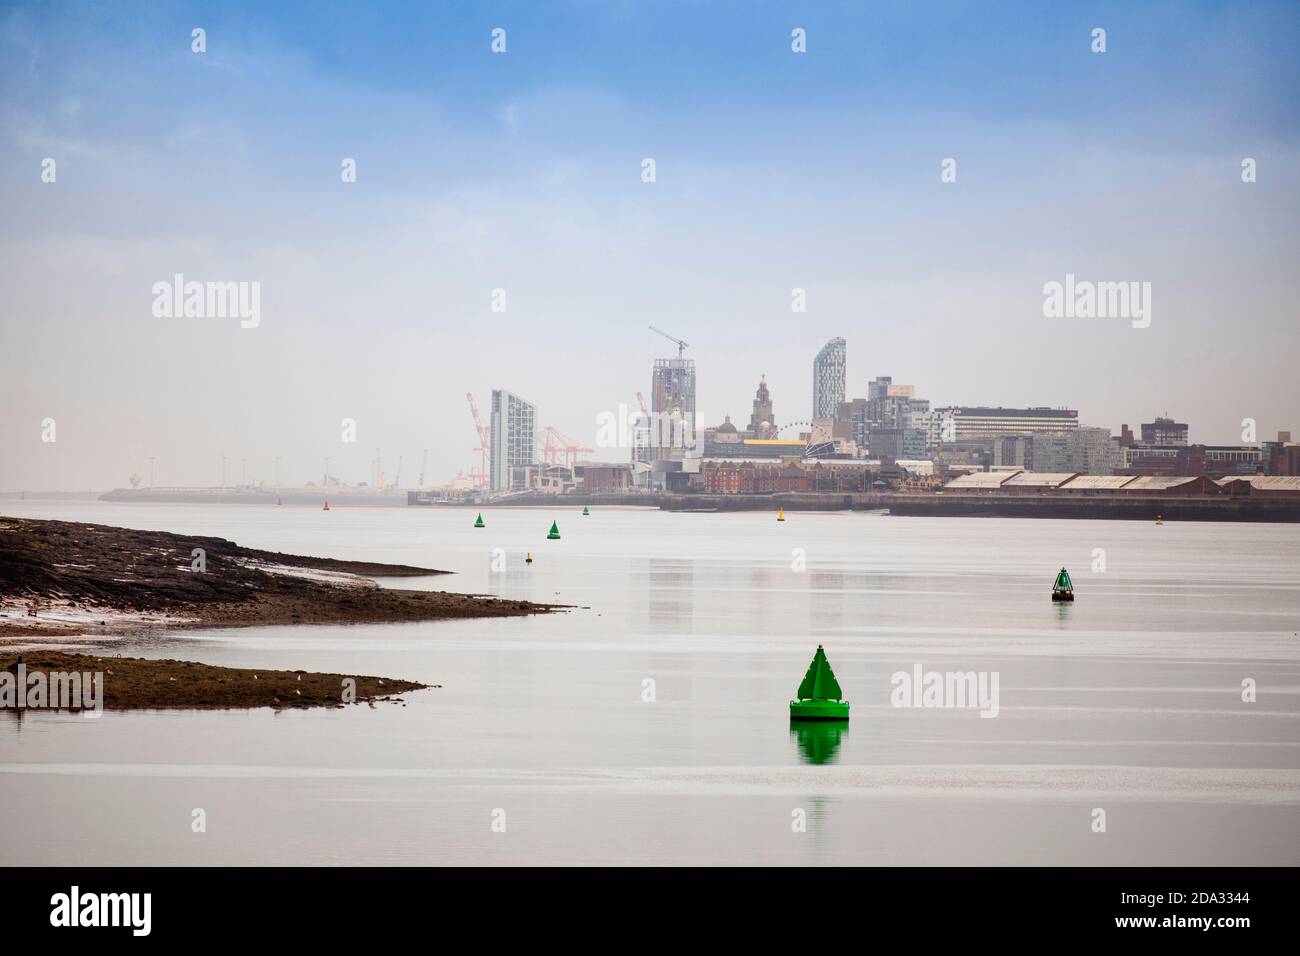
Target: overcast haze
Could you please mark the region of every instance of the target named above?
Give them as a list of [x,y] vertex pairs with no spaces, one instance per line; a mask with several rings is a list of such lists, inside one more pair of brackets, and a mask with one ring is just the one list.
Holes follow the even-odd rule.
[[[15,3],[0,10],[0,491],[122,487],[156,455],[157,484],[216,484],[225,453],[228,479],[271,480],[277,454],[286,485],[319,478],[326,455],[342,480],[368,481],[375,448],[414,485],[422,449],[430,448],[430,481],[443,482],[479,463],[464,393],[473,391],[485,416],[491,388],[508,388],[538,405],[540,421],[595,446],[596,416],[649,393],[651,360],[676,354],[648,323],[685,338],[698,369],[700,422],[745,421],[760,374],[767,374],[778,424],[810,417],[812,357],[830,336],[847,338],[849,397],[865,395],[868,379],[889,374],[935,404],[1065,405],[1112,431],[1165,412],[1190,423],[1192,441],[1239,443],[1242,418],[1256,418],[1261,439],[1300,425],[1297,312],[1300,204],[1300,8],[1295,4],[869,4],[708,4],[558,3],[386,5],[379,11],[348,4],[94,5]],[[242,330],[237,319],[153,317],[151,286],[178,273],[189,279],[261,282],[261,325]],[[1119,319],[1045,319],[1042,286],[1068,274],[1100,281],[1150,281],[1151,327]],[[507,54],[489,52],[492,28],[507,29]],[[790,52],[791,28],[807,29],[807,54]],[[340,443],[341,418],[357,420],[357,444]],[[808,313],[791,313],[792,288],[807,289]],[[1090,52],[1090,31],[1107,29],[1107,53]],[[190,52],[192,28],[207,30],[207,53]],[[957,182],[939,182],[943,158],[957,159]],[[357,159],[357,183],[340,182],[343,158]],[[1258,182],[1241,182],[1242,158],[1258,161]],[[507,312],[489,311],[494,287],[507,290]],[[57,160],[57,183],[41,182],[43,158]],[[58,442],[41,442],[42,419],[55,418]],[[642,158],[656,159],[657,182],[641,182]]]

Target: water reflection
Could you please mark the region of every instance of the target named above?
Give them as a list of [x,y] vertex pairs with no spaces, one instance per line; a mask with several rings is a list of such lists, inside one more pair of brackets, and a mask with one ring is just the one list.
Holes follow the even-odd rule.
[[814,630],[830,629],[840,627],[845,621],[845,600],[846,576],[840,570],[820,570],[809,573],[810,593],[810,619]]
[[1070,618],[1070,612],[1073,606],[1073,602],[1053,602],[1056,612],[1056,616],[1058,627],[1064,628]]
[[842,736],[848,733],[848,720],[793,721],[790,722],[790,733],[795,738],[802,762],[818,765],[835,762]]
[[653,628],[684,631],[689,629],[695,603],[695,566],[693,560],[651,558],[632,574],[634,588],[643,589],[647,600],[647,622]]

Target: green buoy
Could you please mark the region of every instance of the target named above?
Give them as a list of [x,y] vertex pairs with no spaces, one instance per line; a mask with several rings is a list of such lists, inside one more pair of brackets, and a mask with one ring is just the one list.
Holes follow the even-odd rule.
[[1052,591],[1052,600],[1072,602],[1074,599],[1074,595],[1071,581],[1067,571],[1063,566],[1058,573]]
[[474,524],[474,528],[484,528],[485,526],[481,513],[479,513]]
[[582,516],[589,516],[590,513],[587,505],[584,505],[584,508],[582,512]]
[[546,538],[556,540],[560,539],[557,522],[553,521],[552,525]]
[[848,721],[850,704],[842,699],[842,692],[825,655],[823,647],[819,644],[817,650],[797,693],[797,700],[790,701],[790,720],[817,720]]

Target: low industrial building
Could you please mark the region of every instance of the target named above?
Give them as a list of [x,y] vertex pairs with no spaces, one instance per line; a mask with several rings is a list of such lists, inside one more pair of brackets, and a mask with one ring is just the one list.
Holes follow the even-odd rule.
[[1170,476],[1155,475],[1151,476],[1138,476],[1118,490],[1120,494],[1157,494],[1171,496],[1201,496],[1222,494],[1222,490],[1215,482],[1203,476]]
[[1269,497],[1300,497],[1300,476],[1278,475],[1252,475],[1254,476],[1226,477],[1216,483],[1227,493],[1234,496]]
[[1001,485],[1001,489],[1004,493],[1019,494],[1039,494],[1053,492],[1066,483],[1077,476],[1076,473],[1044,473],[1023,471],[1016,474]]
[[991,493],[999,491],[1004,483],[1013,477],[1023,473],[1019,470],[1003,472],[974,472],[963,475],[949,482],[945,487],[945,491],[976,493]]
[[620,493],[632,490],[632,467],[630,463],[579,462],[573,467],[579,490],[585,494]]
[[[1038,473],[1020,470],[1003,472],[993,471],[967,474],[954,479],[944,486],[944,491],[963,494],[1040,495],[1120,494],[1176,496],[1216,496],[1226,493],[1221,485],[1203,476],[1092,476],[1067,473]],[[1290,486],[1276,485],[1281,488]]]
[[1134,476],[1112,475],[1078,475],[1057,490],[1067,494],[1103,494],[1117,491],[1134,480]]

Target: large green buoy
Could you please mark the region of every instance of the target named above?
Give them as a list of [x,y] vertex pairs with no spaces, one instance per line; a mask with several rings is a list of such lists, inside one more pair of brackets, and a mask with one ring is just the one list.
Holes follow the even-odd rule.
[[561,538],[558,528],[557,522],[553,521],[553,522],[547,537],[549,539],[557,540]]
[[589,516],[590,513],[587,505],[584,505],[584,508],[582,512],[582,516]]
[[1052,601],[1065,601],[1072,602],[1074,598],[1072,583],[1066,569],[1063,566],[1058,573],[1052,591]]
[[484,528],[485,526],[481,513],[479,513],[474,524],[474,528]]
[[850,704],[842,698],[842,691],[827,660],[823,647],[819,644],[813,659],[797,692],[797,699],[789,702],[791,720],[817,720],[848,721]]

